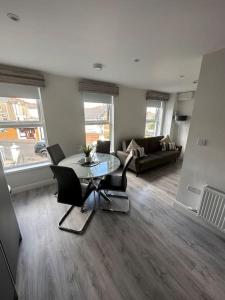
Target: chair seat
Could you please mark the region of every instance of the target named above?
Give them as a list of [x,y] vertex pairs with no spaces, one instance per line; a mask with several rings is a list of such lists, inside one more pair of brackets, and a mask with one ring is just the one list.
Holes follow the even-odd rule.
[[98,189],[105,190],[114,190],[123,191],[122,182],[122,176],[120,175],[108,175],[104,178],[106,179],[101,180],[99,184]]

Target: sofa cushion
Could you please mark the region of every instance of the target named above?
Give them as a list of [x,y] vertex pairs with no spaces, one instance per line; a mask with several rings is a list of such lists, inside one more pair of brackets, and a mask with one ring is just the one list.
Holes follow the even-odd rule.
[[159,161],[162,159],[157,155],[152,154],[147,156],[146,156],[139,159],[138,160],[138,164],[151,164],[157,161]]
[[142,138],[140,139],[136,139],[136,141],[140,146],[144,148],[146,155],[148,152],[147,153],[148,149],[148,141],[147,143],[146,138]]
[[[144,148],[145,152],[145,154],[153,153],[157,151],[160,151],[161,149],[160,140],[164,137],[162,136],[156,136],[158,137],[140,138],[134,138],[135,142],[140,146]],[[122,143],[122,147],[123,151],[126,151],[127,148],[131,140],[131,139],[127,140],[124,140]]]
[[148,149],[148,152],[145,153],[155,153],[156,151],[160,151],[161,149],[160,140],[164,137],[162,136],[156,136],[158,137],[154,137],[146,138],[146,140],[148,147],[147,145]]
[[176,150],[174,151],[158,151],[154,153],[156,155],[162,159],[163,158],[169,158],[167,159],[171,158],[172,159],[178,157],[180,153],[180,152]]

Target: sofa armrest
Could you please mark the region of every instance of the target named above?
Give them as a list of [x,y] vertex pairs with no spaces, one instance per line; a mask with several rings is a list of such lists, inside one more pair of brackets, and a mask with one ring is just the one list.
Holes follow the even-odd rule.
[[118,150],[116,153],[116,154],[120,161],[123,166],[125,162],[125,161],[129,154],[130,153],[123,152],[125,151]]

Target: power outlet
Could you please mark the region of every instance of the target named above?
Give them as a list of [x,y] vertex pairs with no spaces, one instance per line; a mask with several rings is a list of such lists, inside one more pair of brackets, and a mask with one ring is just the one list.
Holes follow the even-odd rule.
[[200,138],[200,136],[197,140],[197,145],[202,146],[206,146],[208,142],[206,138]]
[[187,188],[187,190],[195,194],[200,195],[201,194],[201,190],[197,188],[190,185],[188,185]]

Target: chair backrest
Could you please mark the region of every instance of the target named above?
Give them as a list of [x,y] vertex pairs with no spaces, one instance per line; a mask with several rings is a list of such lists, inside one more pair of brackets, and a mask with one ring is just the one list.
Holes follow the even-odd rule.
[[133,158],[133,155],[132,150],[129,155],[127,157],[124,164],[122,172],[122,183],[124,190],[126,190],[127,184],[127,180],[126,173],[129,166]]
[[98,153],[103,153],[110,154],[110,141],[102,141],[98,140],[97,142],[96,151]]
[[53,164],[56,165],[65,158],[65,155],[62,149],[59,144],[55,144],[50,146],[49,147],[48,145],[47,150],[51,158]]
[[69,204],[80,207],[82,206],[85,200],[82,197],[82,190],[81,185],[79,179],[73,169],[66,167],[53,165],[49,165],[57,181],[58,185],[58,202],[62,203]]

